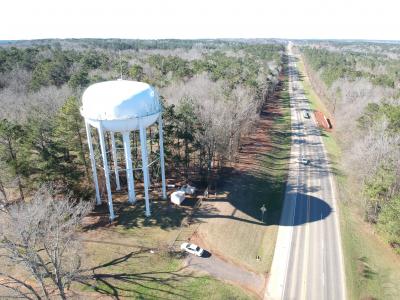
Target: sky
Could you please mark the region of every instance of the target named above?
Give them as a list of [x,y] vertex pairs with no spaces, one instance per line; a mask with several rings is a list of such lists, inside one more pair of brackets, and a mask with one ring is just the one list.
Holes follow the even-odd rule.
[[336,0],[332,1],[320,0],[233,0],[229,1],[213,0],[141,0],[111,0],[2,0],[0,15],[0,40],[36,39],[45,38],[111,38],[154,39],[175,38],[179,39],[212,38],[274,38],[297,39],[355,39],[400,40],[400,0]]

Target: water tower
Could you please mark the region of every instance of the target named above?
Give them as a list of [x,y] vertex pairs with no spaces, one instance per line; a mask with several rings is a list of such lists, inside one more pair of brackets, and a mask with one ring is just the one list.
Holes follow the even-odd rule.
[[81,115],[84,117],[96,194],[96,204],[100,206],[101,202],[97,175],[96,164],[92,141],[90,126],[95,127],[98,132],[109,207],[111,221],[115,217],[114,213],[110,181],[110,170],[107,157],[107,146],[104,135],[109,132],[111,136],[111,152],[114,164],[114,170],[116,189],[120,189],[119,171],[115,138],[115,133],[119,131],[122,135],[128,187],[128,200],[131,204],[136,201],[130,142],[130,131],[139,131],[145,196],[145,215],[150,217],[149,190],[150,179],[148,167],[152,162],[148,163],[147,140],[146,128],[158,121],[159,141],[159,159],[161,167],[162,189],[163,198],[166,199],[166,188],[163,141],[162,108],[158,95],[152,87],[146,83],[126,80],[113,80],[94,84],[88,87],[83,94],[82,99]]

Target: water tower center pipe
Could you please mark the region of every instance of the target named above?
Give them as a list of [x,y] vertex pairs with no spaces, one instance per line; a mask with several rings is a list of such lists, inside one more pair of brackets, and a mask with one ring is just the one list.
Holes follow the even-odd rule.
[[163,132],[162,115],[160,114],[158,118],[159,133],[159,137],[160,157],[161,170],[162,182],[162,196],[165,201],[167,199],[166,190],[165,167],[164,155],[163,138]]
[[147,146],[147,142],[146,129],[141,123],[140,126],[140,142],[141,146],[142,162],[142,168],[144,180],[145,198],[145,208],[146,206],[145,214],[148,218],[151,214],[149,202],[149,195],[148,191],[149,187],[149,176],[148,167]]
[[136,199],[134,187],[134,181],[132,165],[131,153],[130,140],[129,135],[130,135],[129,131],[127,131],[122,133],[123,137],[124,150],[126,166],[126,170],[128,185],[128,202],[132,204],[136,201]]
[[110,132],[111,136],[112,148],[112,156],[114,167],[115,176],[116,182],[116,190],[118,191],[121,189],[120,184],[119,174],[118,165],[118,161],[116,147],[114,132]]

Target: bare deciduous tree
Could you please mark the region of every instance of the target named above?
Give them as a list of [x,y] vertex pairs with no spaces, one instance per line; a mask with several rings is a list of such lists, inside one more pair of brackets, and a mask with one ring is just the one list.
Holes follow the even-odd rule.
[[66,292],[74,278],[78,275],[81,265],[81,250],[80,243],[77,233],[77,229],[80,225],[84,216],[88,213],[91,207],[90,203],[73,201],[67,197],[54,196],[48,189],[40,189],[30,202],[16,204],[9,207],[8,212],[4,213],[0,225],[0,259],[2,267],[0,271],[0,285],[8,289],[12,294],[31,299],[48,299],[56,297],[67,299]]
[[217,162],[219,166],[223,166],[224,160],[232,160],[237,152],[240,140],[242,136],[249,132],[258,117],[260,107],[264,101],[263,96],[258,96],[255,90],[244,85],[238,85],[232,90],[227,88],[228,84],[223,81],[213,82],[206,73],[195,76],[186,82],[173,83],[162,91],[168,103],[173,104],[179,107],[185,103],[189,98],[196,118],[198,127],[193,133],[195,140],[201,149],[199,155],[201,160],[204,160],[206,171],[206,178],[208,183],[211,171],[214,167],[213,163]]

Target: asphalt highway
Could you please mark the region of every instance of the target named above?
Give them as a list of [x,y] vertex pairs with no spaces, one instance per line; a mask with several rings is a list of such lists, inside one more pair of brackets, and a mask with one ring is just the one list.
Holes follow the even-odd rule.
[[[270,276],[264,299],[346,299],[344,267],[335,190],[331,166],[326,153],[322,139],[321,132],[318,128],[312,112],[309,107],[309,102],[305,95],[298,73],[295,57],[289,44],[288,50],[289,70],[289,91],[291,99],[292,139],[292,146],[287,187]],[[309,117],[304,113],[308,111]]]

